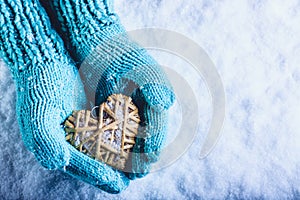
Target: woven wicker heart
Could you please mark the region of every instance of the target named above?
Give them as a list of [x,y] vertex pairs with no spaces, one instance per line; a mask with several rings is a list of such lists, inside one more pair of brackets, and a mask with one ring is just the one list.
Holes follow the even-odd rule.
[[86,110],[74,111],[70,117],[65,121],[66,140],[70,142],[75,147],[80,151],[97,160],[102,161],[118,169],[124,169],[130,150],[134,144],[134,139],[138,131],[138,125],[140,120],[137,107],[132,103],[131,98],[120,94],[116,94],[109,96],[106,102],[100,105],[99,110],[99,119],[95,118],[90,111]]

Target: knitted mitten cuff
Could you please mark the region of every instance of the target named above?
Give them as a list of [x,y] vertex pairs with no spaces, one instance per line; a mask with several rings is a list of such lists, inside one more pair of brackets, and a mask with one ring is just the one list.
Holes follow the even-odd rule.
[[103,41],[112,38],[113,36],[125,33],[124,29],[121,25],[118,16],[114,12],[112,2],[111,0],[91,0],[87,1],[81,0],[64,0],[66,1],[54,0],[50,1],[44,0],[40,0],[46,9],[55,27],[62,37],[74,60],[80,63]]
[[98,104],[102,102],[111,94],[115,92],[121,79],[127,79],[132,81],[140,87],[149,105],[160,110],[166,110],[171,106],[174,100],[174,95],[170,84],[164,73],[156,61],[141,47],[129,38],[125,30],[120,23],[118,16],[113,11],[111,3],[110,5],[111,0],[92,0],[87,2],[83,0],[67,0],[63,1],[55,0],[47,2],[43,0],[43,4],[47,5],[48,12],[63,38],[72,56],[82,67],[81,73],[88,96],[97,96],[95,104]]

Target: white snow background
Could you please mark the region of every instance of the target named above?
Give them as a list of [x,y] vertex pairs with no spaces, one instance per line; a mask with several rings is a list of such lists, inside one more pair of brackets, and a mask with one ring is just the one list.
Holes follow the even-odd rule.
[[[15,87],[9,72],[2,63],[0,67],[0,199],[169,199],[300,199],[300,133],[299,129],[300,115],[300,2],[295,0],[280,1],[280,0],[253,1],[237,0],[210,1],[206,0],[175,1],[167,0],[122,0],[114,2],[116,9],[125,27],[129,30],[148,27],[156,27],[178,32],[194,40],[204,49],[215,64],[224,84],[226,96],[226,118],[222,132],[222,136],[213,152],[204,160],[198,160],[201,144],[209,127],[211,106],[209,101],[207,90],[200,79],[192,79],[195,83],[199,83],[197,98],[200,110],[200,128],[195,140],[190,149],[172,165],[139,180],[132,181],[128,189],[117,195],[110,195],[58,171],[50,171],[43,169],[25,148],[21,140],[15,114]],[[176,130],[176,123],[171,119],[171,130]]]

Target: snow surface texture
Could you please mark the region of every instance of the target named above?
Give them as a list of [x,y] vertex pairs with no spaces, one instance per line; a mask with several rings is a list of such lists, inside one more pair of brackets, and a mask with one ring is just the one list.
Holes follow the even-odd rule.
[[[177,1],[158,0],[145,1],[121,0],[114,3],[126,30],[148,27],[156,27],[172,30],[183,34],[197,42],[208,54],[216,66],[222,78],[226,94],[226,119],[220,140],[213,152],[204,160],[198,160],[201,143],[209,127],[210,117],[210,102],[203,81],[199,80],[198,96],[201,126],[194,142],[188,151],[172,165],[157,172],[152,173],[145,178],[133,181],[127,190],[117,195],[110,195],[57,171],[49,171],[42,168],[31,154],[24,148],[16,121],[15,112],[15,88],[9,72],[4,66],[0,64],[0,164],[0,199],[102,199],[106,198],[117,199],[140,199],[144,198],[155,199],[220,199],[227,198],[238,199],[263,198],[267,199],[300,198],[300,143],[299,118],[300,108],[299,104],[300,94],[300,25],[300,2],[295,0],[244,1],[238,0],[211,1],[205,0]],[[170,130],[171,134],[176,126],[174,122]],[[171,124],[176,120],[171,120]]]

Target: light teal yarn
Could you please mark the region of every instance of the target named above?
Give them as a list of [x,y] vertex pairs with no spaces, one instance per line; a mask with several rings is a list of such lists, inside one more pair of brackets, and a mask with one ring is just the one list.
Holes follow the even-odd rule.
[[133,95],[133,101],[139,105],[140,113],[143,119],[143,125],[139,133],[142,138],[138,138],[134,147],[134,153],[128,168],[132,173],[127,174],[132,179],[143,176],[149,172],[150,168],[150,164],[156,161],[165,139],[167,120],[167,110],[172,104],[175,97],[172,88],[165,75],[155,60],[142,47],[130,40],[121,24],[119,19],[113,10],[112,1],[108,0],[54,0],[50,1],[42,0],[43,3],[51,19],[58,31],[61,35],[73,58],[81,67],[80,71],[87,94],[92,102],[95,97],[95,104],[98,105],[104,101],[109,95],[119,91],[120,84],[127,80],[133,81],[139,88]]
[[[55,0],[51,1],[41,0],[56,27],[61,35],[73,58],[80,65],[83,61],[88,62],[94,62],[90,66],[87,72],[83,72],[83,78],[88,77],[89,81],[99,80],[99,76],[102,76],[103,83],[99,83],[98,89],[101,90],[108,84],[113,84],[109,87],[113,87],[121,79],[126,78],[133,81],[140,86],[148,104],[161,110],[167,110],[172,104],[174,100],[174,95],[171,87],[165,75],[155,60],[141,47],[128,38],[125,30],[121,24],[118,16],[114,13],[111,0],[64,0],[66,1]],[[89,82],[87,82],[88,92],[93,93],[97,87]],[[93,77],[88,76],[90,73]],[[100,101],[105,101],[105,98]]]
[[127,167],[129,172],[127,175],[130,179],[142,178],[150,172],[152,164],[158,161],[160,152],[165,142],[167,129],[167,111],[158,111],[152,108],[147,104],[143,103],[146,101],[140,89],[139,89],[134,92],[133,96],[134,102],[138,107],[141,118],[142,123],[140,125],[139,131],[136,140],[136,144],[133,148],[131,156],[131,162],[129,162]]
[[[128,187],[129,181],[122,172],[117,171],[106,165],[96,161],[80,153],[65,141],[65,133],[61,125],[74,109],[81,109],[85,108],[85,97],[82,84],[79,80],[78,72],[72,61],[67,55],[62,41],[55,32],[51,29],[48,18],[45,12],[40,6],[38,0],[0,0],[0,57],[2,57],[10,69],[16,84],[17,92],[17,110],[18,120],[22,137],[26,146],[43,166],[49,169],[59,169],[110,193],[117,193]],[[81,96],[75,96],[73,93],[75,87],[81,87]]]

